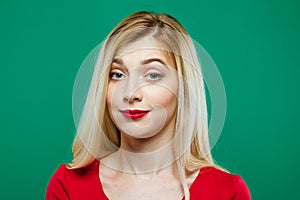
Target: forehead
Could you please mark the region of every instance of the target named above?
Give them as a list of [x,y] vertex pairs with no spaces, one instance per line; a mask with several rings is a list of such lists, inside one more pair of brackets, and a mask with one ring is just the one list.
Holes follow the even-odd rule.
[[165,49],[161,43],[153,38],[149,37],[146,37],[141,39],[123,46],[119,48],[116,52],[114,56],[114,59],[123,60],[121,61],[125,63],[128,62],[128,63],[141,60],[153,58],[158,58],[165,61],[167,64],[175,68],[176,68],[174,58],[173,60],[172,52],[169,51]]
[[115,54],[115,56],[121,56],[128,53],[140,50],[150,49],[155,50],[162,50],[162,48],[158,41],[150,37],[145,37],[131,43],[127,43],[123,45],[119,48]]

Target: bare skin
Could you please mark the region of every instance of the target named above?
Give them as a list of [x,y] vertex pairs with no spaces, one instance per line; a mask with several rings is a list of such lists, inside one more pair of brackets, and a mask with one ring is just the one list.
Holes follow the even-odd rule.
[[126,200],[139,199],[143,200],[158,199],[181,199],[183,195],[183,192],[181,188],[180,182],[175,173],[173,167],[169,167],[158,172],[143,174],[132,174],[121,172],[116,171],[101,164],[100,169],[100,177],[103,189],[106,195],[109,199],[116,200]]
[[[152,172],[146,173],[128,173],[116,170],[106,166],[105,164],[100,164],[99,174],[101,182],[104,192],[109,199],[114,200],[128,200],[137,199],[144,200],[171,199],[178,200],[182,199],[184,195],[181,184],[179,178],[176,173],[176,169],[174,165]],[[199,173],[199,171],[187,176],[187,181],[188,187],[190,187]],[[113,159],[108,156],[102,160],[104,163],[108,162],[108,159]]]

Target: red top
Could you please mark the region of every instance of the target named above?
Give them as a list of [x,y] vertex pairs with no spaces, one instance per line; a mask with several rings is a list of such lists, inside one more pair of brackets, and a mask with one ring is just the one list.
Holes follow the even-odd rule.
[[[51,178],[46,193],[46,200],[108,200],[108,198],[105,194],[102,187],[99,176],[99,160],[96,160],[87,167],[83,169],[72,169],[74,170],[67,169],[65,165],[61,165]],[[191,184],[190,191],[191,200],[251,200],[250,193],[246,184],[240,176],[227,173],[212,167],[202,167],[194,182]]]

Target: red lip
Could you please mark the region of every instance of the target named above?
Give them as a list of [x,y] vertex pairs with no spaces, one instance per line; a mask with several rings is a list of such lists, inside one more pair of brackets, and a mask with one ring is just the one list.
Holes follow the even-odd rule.
[[125,110],[121,111],[122,113],[126,118],[134,120],[139,119],[143,117],[149,113],[149,111],[147,110]]

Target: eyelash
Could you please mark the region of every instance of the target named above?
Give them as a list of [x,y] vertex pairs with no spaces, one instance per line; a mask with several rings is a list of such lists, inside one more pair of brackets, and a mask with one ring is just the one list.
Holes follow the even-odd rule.
[[[156,72],[153,72],[149,73],[145,76],[147,77],[152,81],[161,80],[159,79],[163,78],[163,74]],[[152,77],[155,76],[155,78],[151,78],[152,75]]]
[[[160,73],[156,72],[149,72],[151,73],[147,73],[144,77],[151,81],[155,81],[159,80],[164,77],[164,75]],[[120,80],[124,78],[125,76],[122,72],[118,72],[114,71],[112,73],[111,71],[109,75],[110,79],[115,80]]]
[[[120,79],[124,78],[124,74],[119,72],[110,72],[109,77],[113,80],[122,80]],[[116,76],[123,76],[121,77],[114,77]]]

